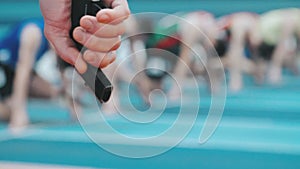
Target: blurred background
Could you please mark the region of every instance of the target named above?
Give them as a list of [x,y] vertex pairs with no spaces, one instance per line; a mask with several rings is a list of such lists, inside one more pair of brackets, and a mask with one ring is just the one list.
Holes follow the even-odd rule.
[[[127,168],[201,168],[205,169],[218,168],[230,169],[237,168],[251,169],[256,168],[300,168],[300,81],[299,72],[300,30],[300,0],[294,0],[173,0],[128,0],[132,14],[137,14],[128,21],[128,30],[122,38],[122,45],[118,51],[120,59],[104,71],[112,81],[116,91],[109,103],[101,105],[96,102],[93,95],[70,66],[58,59],[53,51],[45,52],[42,58],[38,60],[32,69],[34,73],[45,80],[29,93],[26,110],[28,115],[25,128],[15,127],[10,113],[3,113],[6,107],[10,107],[10,100],[0,94],[0,168],[6,169],[15,168]],[[0,0],[0,87],[5,93],[4,84],[11,79],[1,62],[5,62],[7,51],[1,45],[5,43],[15,26],[29,19],[42,18],[38,0]],[[102,127],[107,124],[120,134],[135,138],[147,138],[159,135],[175,125],[184,128],[190,124],[192,129],[183,134],[184,138],[175,147],[171,146],[172,140],[181,135],[181,130],[174,136],[163,136],[162,142],[128,142],[116,139],[114,132]],[[190,56],[188,76],[175,72],[180,70],[176,55],[182,58],[183,47],[180,40],[202,48],[194,48],[199,58],[206,59],[200,61]],[[199,144],[199,137],[206,124],[215,126],[212,136],[204,143]],[[214,94],[223,100],[215,108],[221,111],[210,116],[216,116],[215,121],[208,120]],[[158,155],[145,158],[129,158],[147,152],[167,148]],[[184,105],[178,104],[178,90],[172,87],[174,80],[178,80],[183,93],[180,98]],[[161,116],[147,124],[129,120],[137,118],[142,121],[157,114]],[[179,124],[175,123],[181,112],[189,118]],[[193,24],[203,32],[192,33],[193,28],[184,26]],[[280,33],[285,30],[291,30],[283,39]],[[34,95],[40,90],[46,90],[50,93]],[[199,20],[193,20],[194,14],[200,14]],[[276,52],[280,50],[278,58],[283,61],[278,63]],[[125,157],[118,151],[133,155]],[[167,14],[175,14],[183,19],[176,18]],[[208,27],[211,17],[214,26]],[[195,43],[186,37],[195,37]],[[217,30],[211,37],[210,30]],[[168,52],[163,52],[150,49],[161,49]],[[211,70],[212,76],[206,77]],[[152,92],[159,88],[159,93]],[[196,104],[200,109],[193,109]],[[269,56],[265,56],[266,49]],[[226,36],[220,36],[225,32]],[[8,86],[13,87],[12,82]],[[259,38],[255,39],[257,33]]]

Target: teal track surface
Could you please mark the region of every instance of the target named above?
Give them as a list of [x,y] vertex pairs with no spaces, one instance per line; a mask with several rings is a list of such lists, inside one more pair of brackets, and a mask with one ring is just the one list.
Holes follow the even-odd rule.
[[[106,151],[93,142],[84,131],[81,125],[77,122],[72,121],[66,108],[56,101],[36,100],[30,100],[28,109],[32,125],[22,133],[17,135],[12,135],[9,131],[6,123],[0,121],[0,161],[22,162],[78,166],[99,168],[150,169],[154,168],[169,169],[280,169],[300,169],[300,77],[296,77],[285,74],[283,86],[273,86],[269,85],[255,86],[250,78],[245,78],[246,84],[245,89],[238,93],[228,93],[224,112],[220,124],[210,139],[205,144],[199,144],[198,139],[209,109],[211,100],[209,95],[202,86],[200,90],[201,102],[197,103],[191,99],[189,105],[200,104],[199,114],[192,129],[181,143],[167,152],[154,157],[139,159],[134,159],[117,156]],[[207,10],[218,16],[239,11],[249,11],[261,13],[273,9],[288,7],[300,7],[300,0],[226,0],[211,0],[207,1],[199,0],[182,1],[176,0],[143,1],[139,0],[128,0],[132,13],[153,12],[174,13],[180,11]],[[181,107],[172,105],[166,108],[160,118],[149,126],[140,126],[125,120],[121,116],[107,118],[109,124],[122,134],[137,137],[145,137],[158,134],[172,125]],[[26,18],[41,17],[37,0],[0,0],[0,39],[5,33],[11,24]],[[84,115],[84,123],[102,138],[102,144],[110,145],[119,150],[136,152],[154,150],[159,147],[167,146],[165,142],[149,144],[132,144],[114,139],[113,134],[99,127],[97,107],[86,108]],[[131,100],[139,109],[145,109],[134,89],[131,95]],[[128,106],[128,100],[122,97],[122,103],[124,107]],[[187,110],[186,117],[192,112]],[[163,138],[167,141],[173,138]],[[187,125],[188,121],[180,125]],[[187,88],[187,93],[192,91]]]
[[[270,85],[256,86],[248,79],[244,90],[239,93],[228,93],[224,113],[218,128],[209,140],[203,144],[199,144],[198,139],[210,105],[210,98],[208,93],[201,89],[201,98],[199,116],[190,132],[180,144],[165,153],[154,157],[139,159],[134,159],[117,156],[106,151],[93,142],[84,131],[80,124],[71,120],[66,109],[56,102],[52,102],[40,100],[31,100],[29,106],[30,118],[33,123],[26,131],[18,135],[9,134],[6,123],[0,124],[0,161],[11,161],[37,163],[66,165],[85,166],[99,168],[124,168],[128,169],[141,168],[183,168],[212,169],[216,168],[229,169],[265,169],[300,168],[300,78],[288,75],[284,75],[284,85],[275,87]],[[178,114],[179,106],[171,106],[166,109],[158,120],[150,126],[141,127],[118,116],[114,117],[107,117],[108,123],[121,133],[129,136],[144,137],[155,135],[171,126]],[[117,149],[135,152],[151,150],[161,146],[166,146],[166,143],[140,144],[132,144],[115,139],[111,133],[100,128],[97,119],[96,108],[89,108],[84,115],[84,123],[103,139],[101,143],[105,145],[110,145]],[[132,94],[134,104],[138,105],[139,95]],[[126,100],[122,100],[123,107],[128,104]],[[173,138],[163,138],[167,141]],[[186,111],[187,116],[192,112]],[[190,104],[198,104],[191,101]]]

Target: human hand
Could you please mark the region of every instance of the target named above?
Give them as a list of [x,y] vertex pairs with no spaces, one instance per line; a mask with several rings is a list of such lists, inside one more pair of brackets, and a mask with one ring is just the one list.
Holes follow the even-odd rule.
[[80,73],[84,73],[87,68],[86,61],[94,66],[102,68],[105,67],[114,61],[116,57],[115,51],[120,45],[120,36],[126,31],[123,22],[129,15],[130,11],[126,0],[105,0],[105,2],[110,8],[100,10],[96,16],[85,16],[80,19],[80,26],[74,29],[73,34],[74,39],[85,46],[88,50],[84,52],[83,56],[76,48],[70,37],[69,32],[71,28],[71,0],[40,0],[40,6],[45,22],[45,35],[50,42],[54,47],[58,55],[67,62],[75,66]]

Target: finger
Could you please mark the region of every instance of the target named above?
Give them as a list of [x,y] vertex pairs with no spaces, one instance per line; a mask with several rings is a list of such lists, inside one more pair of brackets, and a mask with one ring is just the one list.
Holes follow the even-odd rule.
[[103,60],[100,65],[100,68],[105,68],[106,67],[113,62],[116,58],[116,52],[111,52],[107,54],[109,55],[105,56],[111,59],[109,59]]
[[83,59],[82,55],[80,54],[77,58],[75,63],[75,67],[77,71],[81,74],[85,73],[87,70],[87,65],[85,61]]
[[91,34],[92,33],[86,32],[83,28],[79,27],[76,27],[73,33],[73,35],[74,39],[78,42],[82,44],[87,48],[94,51],[101,52],[107,52],[115,50],[118,48],[119,48],[121,39],[119,36],[114,38],[100,38]]
[[105,67],[114,61],[116,57],[116,53],[115,52],[105,53],[98,52],[94,52],[90,50],[85,51],[85,52],[83,57],[85,61],[92,65],[96,67],[103,68]]
[[115,57],[112,58],[109,64],[113,63],[116,59],[116,54]]
[[112,23],[116,24],[120,23],[127,18],[130,14],[130,12],[127,1],[125,0],[108,0],[106,1],[111,8],[111,9],[108,8],[100,10],[97,14],[96,16],[98,21],[102,23]]
[[110,25],[112,24],[107,24],[99,23],[95,17],[86,15],[88,16],[86,16],[82,17],[80,21],[80,25],[89,32],[94,35],[98,37],[109,38],[111,38],[116,37],[125,33],[125,24],[122,22],[118,24]]

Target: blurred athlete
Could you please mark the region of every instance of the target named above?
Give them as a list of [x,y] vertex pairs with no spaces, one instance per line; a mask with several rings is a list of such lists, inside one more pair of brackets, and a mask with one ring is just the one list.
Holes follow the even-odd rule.
[[282,9],[270,11],[261,15],[260,19],[259,28],[259,32],[262,37],[262,42],[259,48],[260,56],[266,61],[270,61],[268,76],[269,81],[273,84],[279,84],[282,80],[282,66],[288,66],[293,72],[297,74],[299,73],[297,68],[296,61],[297,39],[300,39],[300,9],[296,8],[289,8],[287,9]]
[[[177,62],[174,72],[175,78],[179,80],[179,83],[184,80],[184,76],[186,76],[187,72],[184,67],[184,64],[191,68],[193,64],[198,63],[196,67],[201,68],[205,78],[208,84],[208,89],[213,93],[217,93],[220,89],[222,80],[223,80],[221,75],[223,71],[223,66],[219,60],[217,54],[214,50],[214,46],[216,43],[216,38],[218,34],[217,23],[216,19],[214,15],[205,11],[198,11],[190,13],[184,17],[185,21],[180,23],[179,31],[182,43],[180,47],[180,51],[179,56],[182,62]],[[179,95],[178,90],[173,87],[170,92],[171,99],[177,99]],[[186,24],[186,22],[190,24]]]
[[[222,65],[218,64],[215,59],[218,59],[215,52],[212,51],[218,31],[217,30],[216,20],[212,14],[204,11],[199,11],[186,14],[179,14],[181,19],[174,16],[168,16],[160,20],[158,24],[155,27],[154,32],[148,43],[147,48],[154,48],[158,50],[152,52],[150,55],[154,55],[158,56],[162,54],[163,58],[156,57],[156,65],[163,65],[162,70],[160,73],[162,76],[164,71],[170,72],[168,65],[159,59],[164,58],[168,60],[170,64],[169,65],[173,65],[172,70],[174,74],[174,79],[181,85],[182,85],[189,72],[187,69],[190,69],[193,73],[197,73],[201,72],[207,80],[209,84],[215,84],[213,85],[208,85],[210,90],[215,93],[218,90],[217,83],[219,83],[218,72],[222,69]],[[168,95],[170,100],[178,100],[181,94],[175,81],[170,88]],[[159,51],[160,48],[163,51]]]
[[27,107],[26,107],[28,95],[32,95],[45,98],[51,98],[57,95],[60,92],[49,83],[41,77],[36,74],[33,70],[36,62],[42,57],[45,52],[49,50],[49,44],[43,33],[44,23],[42,19],[28,19],[17,24],[11,28],[0,42],[0,68],[3,80],[0,87],[1,102],[0,105],[0,113],[4,116],[9,117],[10,121],[10,127],[17,128],[26,126],[29,122],[27,111]]
[[242,74],[245,72],[255,75],[257,81],[259,77],[258,72],[256,68],[255,58],[257,57],[257,48],[261,40],[258,32],[259,16],[254,13],[244,12],[240,12],[221,17],[218,21],[219,34],[217,38],[216,47],[218,54],[221,58],[225,68],[229,69],[229,89],[232,91],[239,91],[243,86]]

